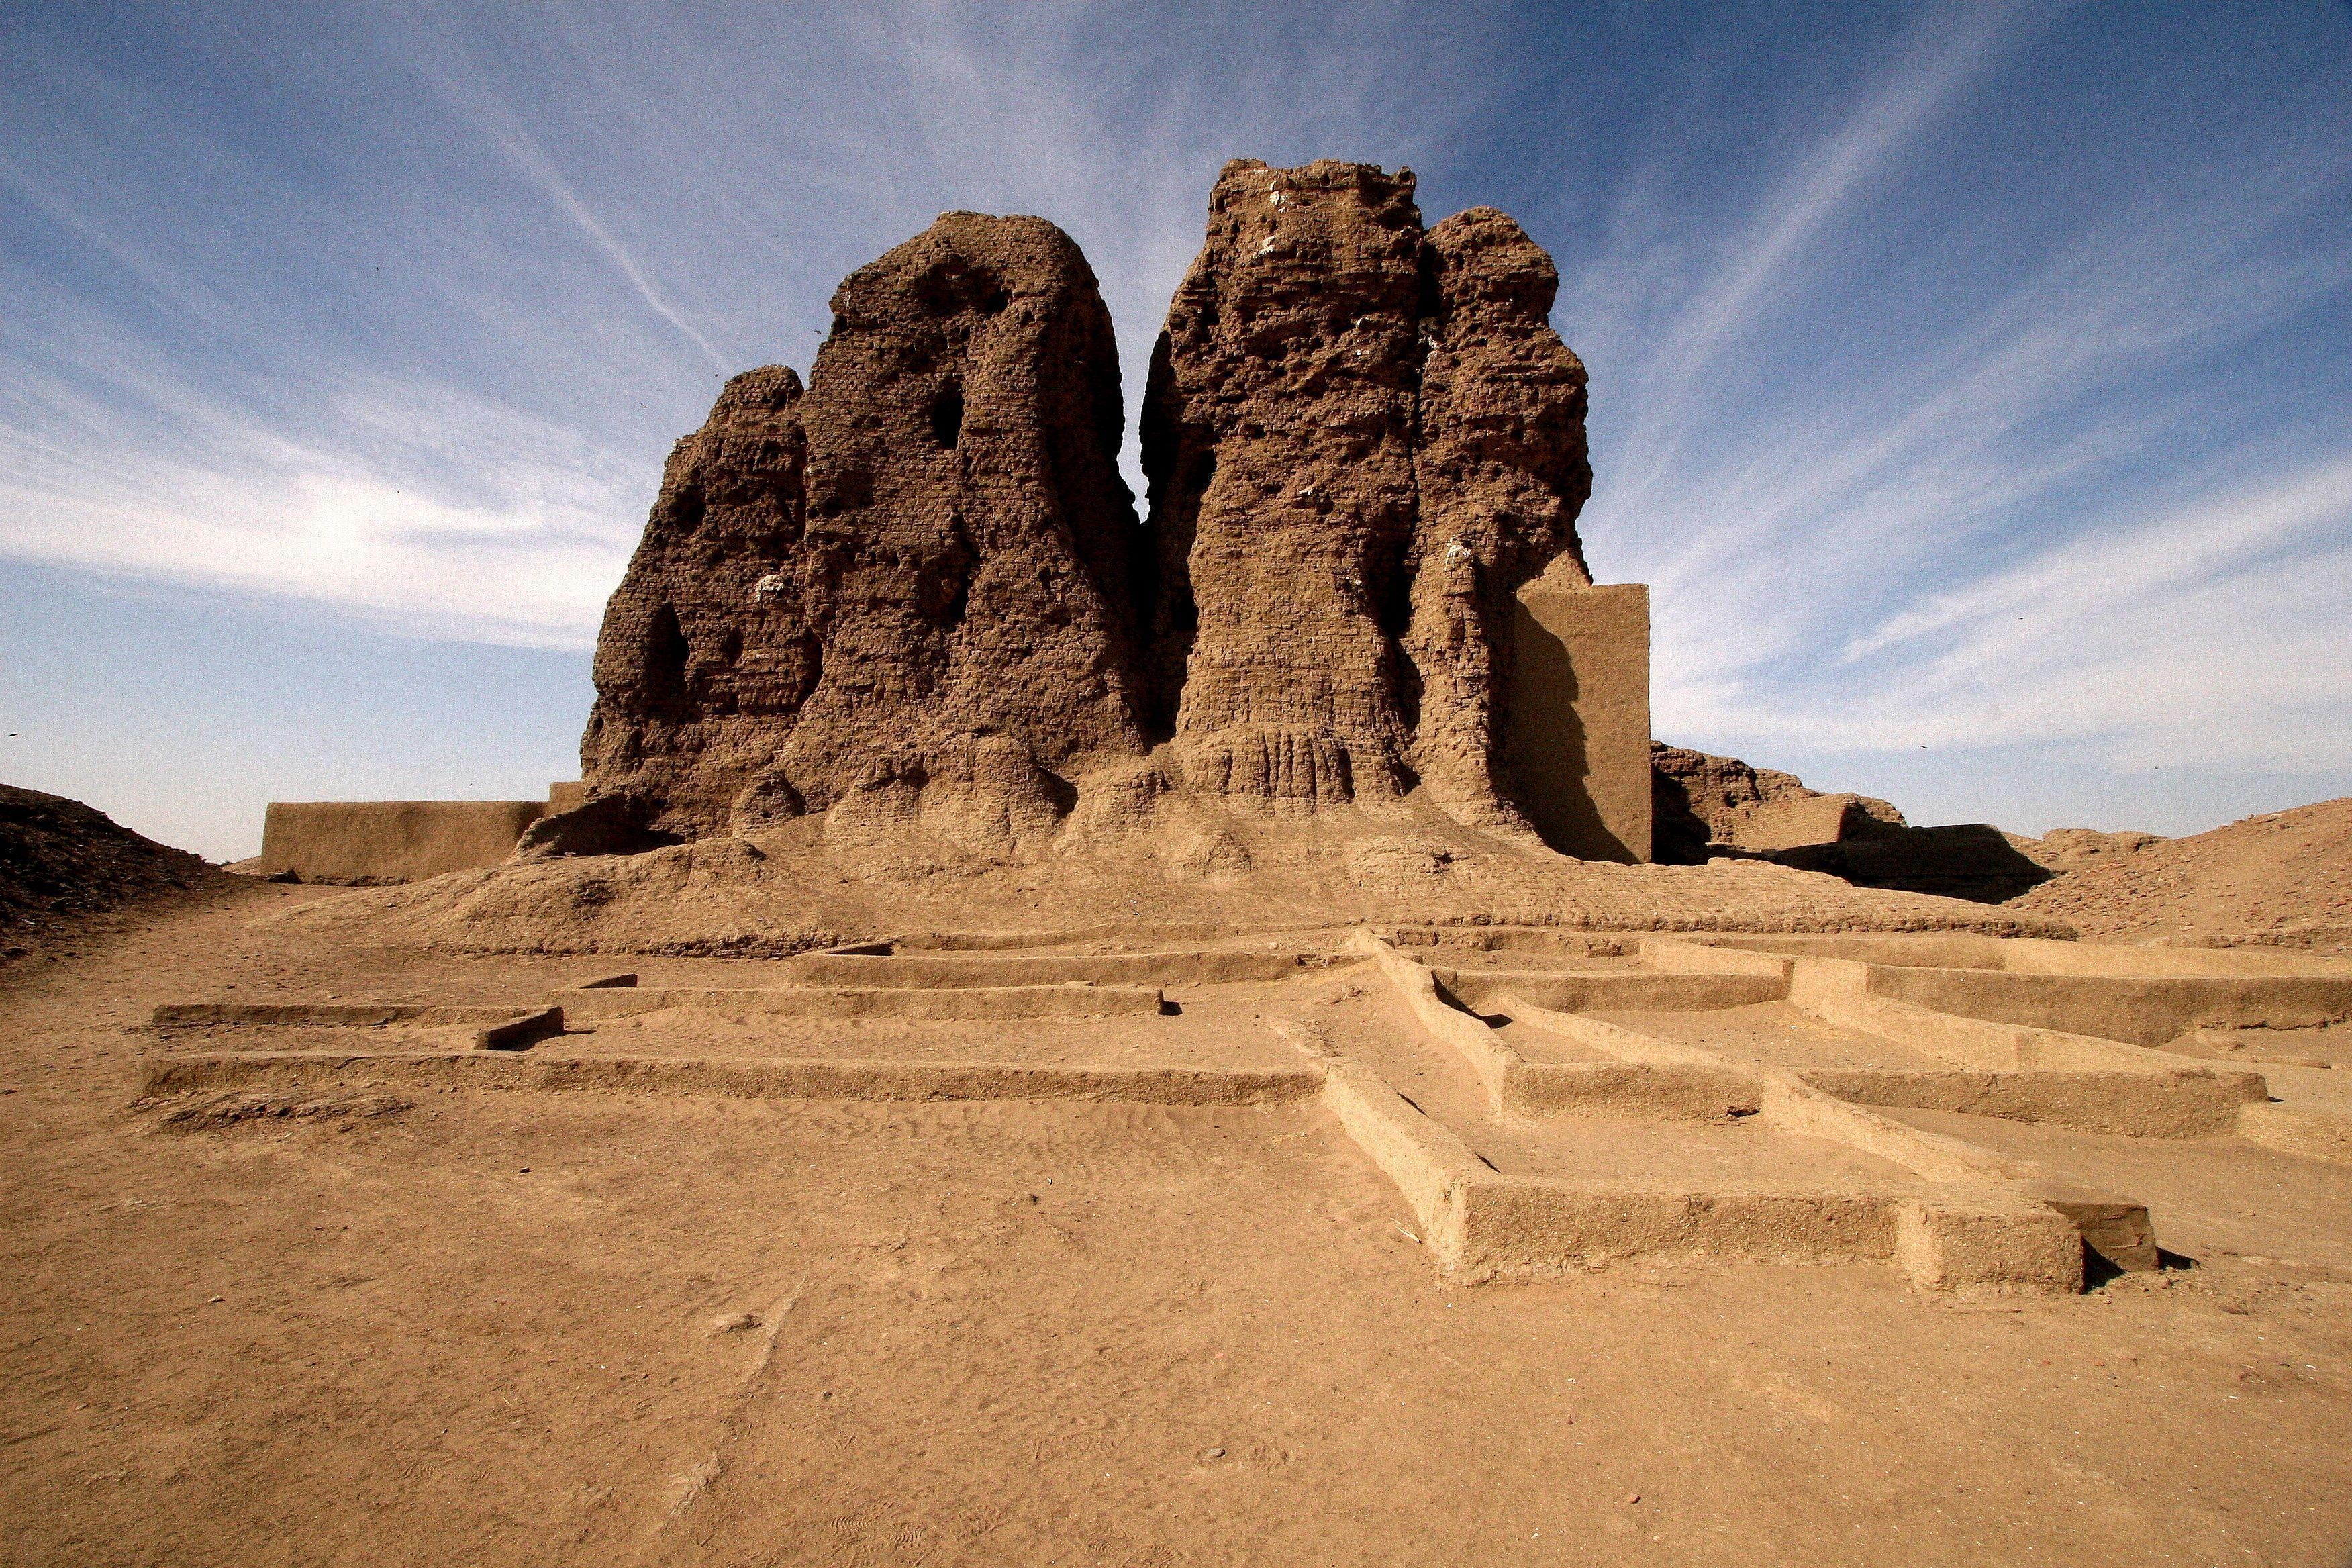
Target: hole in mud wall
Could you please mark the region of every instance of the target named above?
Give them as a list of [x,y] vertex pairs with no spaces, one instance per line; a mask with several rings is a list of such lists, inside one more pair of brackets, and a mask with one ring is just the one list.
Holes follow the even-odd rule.
[[965,410],[964,400],[960,384],[951,382],[933,402],[930,412],[930,425],[934,440],[941,448],[953,449],[959,445]]
[[783,691],[787,707],[794,710],[813,693],[822,679],[824,664],[824,647],[814,635],[804,635],[793,644],[783,663]]
[[913,598],[916,610],[928,620],[950,629],[961,624],[968,611],[973,558],[968,551],[952,546],[947,551],[921,565],[917,572]]
[[[1418,732],[1424,692],[1424,681],[1417,663],[1406,650],[1402,640],[1391,642],[1388,652],[1394,662],[1395,684],[1401,721],[1409,732]],[[1399,764],[1402,772],[1409,774],[1411,771]],[[1409,781],[1404,787],[1412,787]]]
[[989,317],[1001,312],[1010,300],[1000,280],[986,268],[972,267],[959,258],[944,261],[929,268],[918,282],[914,289],[919,301],[931,315],[943,318],[969,310]]
[[1213,447],[1204,447],[1195,454],[1190,465],[1190,472],[1185,481],[1185,489],[1190,497],[1196,501],[1204,495],[1213,479],[1217,469],[1217,453]]
[[1435,247],[1423,247],[1417,282],[1417,314],[1421,321],[1443,331],[1444,303],[1441,274],[1444,258]]
[[1381,631],[1391,640],[1402,639],[1411,626],[1413,574],[1406,560],[1407,540],[1375,546],[1375,553],[1368,563],[1368,591],[1373,614]]
[[689,707],[687,671],[692,651],[673,605],[666,603],[658,607],[648,626],[645,649],[645,693],[650,711],[675,714]]

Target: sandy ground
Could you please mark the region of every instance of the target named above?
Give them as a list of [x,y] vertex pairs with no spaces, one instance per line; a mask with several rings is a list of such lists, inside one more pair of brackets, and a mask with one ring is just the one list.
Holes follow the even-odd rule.
[[128,1070],[153,1002],[239,991],[487,998],[582,977],[595,960],[426,958],[338,945],[252,920],[313,889],[257,889],[0,972],[0,1560],[19,1564],[1888,1563],[2343,1564],[2352,1536],[2352,1172],[2221,1140],[2162,1144],[1973,1121],[1966,1134],[2147,1198],[2182,1267],[2058,1302],[1963,1307],[1922,1298],[1891,1268],[1622,1270],[1544,1288],[1446,1289],[1407,1236],[1404,1206],[1318,1109],[786,1104],[502,1093],[423,1095],[404,1109],[173,1133],[131,1105]]
[[2017,913],[2063,921],[2087,938],[2230,945],[2250,942],[2303,948],[2324,954],[2352,954],[2352,798],[2342,798],[2240,820],[2199,835],[2159,842],[2073,869],[2002,907]]

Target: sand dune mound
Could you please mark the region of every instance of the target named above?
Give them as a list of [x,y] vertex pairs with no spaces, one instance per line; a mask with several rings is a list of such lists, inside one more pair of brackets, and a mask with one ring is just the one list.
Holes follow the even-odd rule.
[[228,884],[226,876],[195,856],[157,843],[121,826],[104,814],[72,799],[0,784],[0,959],[18,957],[34,944],[90,916],[159,897]]
[[2332,952],[2352,952],[2352,797],[2247,818],[2192,837],[2141,842],[2135,849],[2094,858],[2004,908],[2013,913],[2067,921],[2087,937],[2169,940],[2195,945],[2277,945]]

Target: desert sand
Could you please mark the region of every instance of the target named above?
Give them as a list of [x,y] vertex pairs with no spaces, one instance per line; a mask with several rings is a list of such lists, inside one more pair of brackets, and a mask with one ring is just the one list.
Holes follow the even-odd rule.
[[[1988,826],[1913,829],[1892,806],[1695,752],[1650,762],[1645,589],[1594,583],[1573,523],[1588,491],[1585,369],[1548,324],[1558,274],[1510,218],[1482,207],[1424,227],[1409,171],[1229,163],[1146,382],[1144,517],[1118,477],[1118,365],[1092,270],[1048,221],[953,212],[844,281],[814,369],[745,372],[677,448],[600,640],[581,780],[529,803],[302,805],[343,851],[401,854],[334,887],[227,877],[46,795],[0,845],[0,1559],[30,1564],[581,1564],[2340,1563],[2352,1535],[2352,964],[2301,933],[2342,901],[2341,803],[2230,829],[2224,876],[2194,840],[2011,840]],[[505,822],[484,861],[418,835]],[[2084,931],[2192,940],[2102,945]]]
[[[28,1563],[1857,1563],[1886,1561],[2335,1563],[2352,1529],[2340,1458],[2352,1440],[2352,1168],[2267,1151],[2236,1137],[2147,1141],[1921,1111],[1905,1115],[2146,1199],[2173,1263],[2054,1299],[1946,1300],[1883,1268],[1624,1264],[1540,1284],[1459,1288],[1434,1273],[1400,1195],[1313,1102],[1232,1107],[753,1100],[604,1092],[363,1092],[230,1097],[231,1120],[171,1121],[173,1102],[135,1104],[131,1076],[152,1005],[180,995],[376,995],[477,1002],[591,978],[597,959],[430,954],[307,937],[284,911],[372,894],[257,885],[226,903],[181,902],[66,956],[10,966],[0,1027],[8,1321],[5,1555]],[[1263,1032],[1232,1048],[1274,1060]]]
[[2190,944],[2263,945],[2343,955],[2352,942],[2352,799],[2338,799],[2247,818],[2204,833],[2176,839],[2147,839],[2092,858],[2011,904],[2015,910],[2064,920],[2088,936],[2135,941],[2159,940]]

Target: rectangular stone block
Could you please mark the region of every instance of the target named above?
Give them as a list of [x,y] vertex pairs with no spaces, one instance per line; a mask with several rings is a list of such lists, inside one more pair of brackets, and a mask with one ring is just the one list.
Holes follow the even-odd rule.
[[1517,802],[1547,845],[1560,853],[1588,859],[1645,863],[1653,858],[1648,588],[1643,584],[1565,586],[1540,580],[1519,590],[1515,618],[1515,665],[1505,726],[1505,747]]
[[2073,1221],[2046,1205],[1990,1192],[1977,1202],[1956,1196],[1906,1204],[1899,1215],[1895,1258],[1916,1285],[1923,1289],[1975,1294],[2058,1295],[2080,1293],[2083,1280],[2083,1238]]
[[267,876],[290,872],[305,881],[357,883],[408,881],[499,864],[510,855],[524,829],[546,811],[540,802],[413,801],[270,803],[267,808],[264,842],[257,869]]
[[1731,841],[1738,847],[1760,851],[1784,850],[1808,846],[1838,843],[1853,836],[1858,822],[1871,822],[1851,793],[1769,801],[1756,807],[1732,827]]

